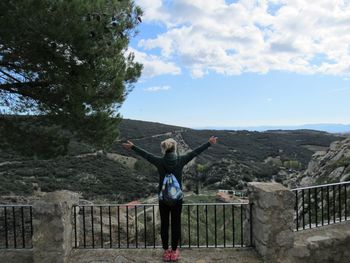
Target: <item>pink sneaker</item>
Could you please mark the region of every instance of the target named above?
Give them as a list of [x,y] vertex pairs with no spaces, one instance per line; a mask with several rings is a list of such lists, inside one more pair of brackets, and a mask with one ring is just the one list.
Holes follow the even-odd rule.
[[164,262],[168,262],[171,261],[171,253],[172,253],[170,249],[166,249],[168,250],[164,250],[163,257],[162,257]]
[[171,261],[175,261],[174,262],[178,261],[178,258],[179,260],[180,254],[179,249],[174,250],[176,251],[171,250]]

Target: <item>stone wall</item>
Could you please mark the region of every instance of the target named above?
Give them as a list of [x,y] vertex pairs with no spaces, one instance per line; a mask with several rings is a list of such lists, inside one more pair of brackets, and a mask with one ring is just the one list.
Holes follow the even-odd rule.
[[73,205],[77,205],[79,201],[78,194],[67,191],[59,191],[45,194],[41,199],[34,202],[33,207],[33,254],[33,259],[34,263],[63,263],[68,262],[68,257],[72,249],[73,241]]
[[253,224],[253,245],[259,254],[268,262],[284,262],[283,260],[288,252],[293,246],[294,240],[293,224],[294,204],[294,194],[286,188],[279,184],[273,183],[248,183],[248,193],[249,199],[253,204],[252,216]]
[[295,240],[293,249],[289,250],[288,261],[285,263],[302,263],[306,262],[311,263],[348,263],[350,260],[350,221],[322,227],[309,230],[301,231],[295,233]]
[[306,263],[346,263],[350,262],[350,221],[345,222],[313,229],[294,232],[294,203],[295,199],[294,195],[291,191],[279,184],[273,183],[249,183],[248,188],[249,199],[253,204],[252,219],[253,217],[253,244],[259,255],[263,258],[264,262],[273,263]]
[[4,249],[0,250],[0,262],[12,263],[67,263],[72,248],[73,228],[73,222],[72,209],[73,205],[78,204],[79,199],[78,194],[67,191],[58,191],[56,192],[46,193],[31,199],[33,207],[33,249]]
[[[348,263],[350,256],[350,221],[309,230],[294,232],[294,196],[291,191],[279,184],[273,183],[254,183],[248,184],[248,194],[252,207],[253,247],[265,263],[300,263],[304,262],[313,263]],[[41,195],[32,199],[33,211],[33,249],[0,249],[0,262],[13,263],[44,263],[103,262],[145,262],[142,255],[147,255],[151,258],[159,258],[161,254],[161,249],[151,250],[131,250],[122,251],[118,250],[88,250],[78,249],[72,250],[73,244],[73,206],[79,203],[78,194],[67,191],[60,191]],[[251,256],[253,261],[239,260],[233,254],[238,254],[244,250],[228,248],[214,252],[209,249],[200,249],[201,253],[193,252],[197,249],[183,249],[183,254],[187,255],[188,261],[184,259],[183,262],[191,262],[199,255],[210,260],[200,262],[212,262],[204,253],[213,253],[224,258],[230,254],[234,262],[261,262],[252,250],[247,250],[247,257]],[[250,221],[245,222],[246,236],[250,236],[249,229]],[[125,261],[127,257],[132,257],[132,261]],[[106,257],[105,261],[100,260]]]

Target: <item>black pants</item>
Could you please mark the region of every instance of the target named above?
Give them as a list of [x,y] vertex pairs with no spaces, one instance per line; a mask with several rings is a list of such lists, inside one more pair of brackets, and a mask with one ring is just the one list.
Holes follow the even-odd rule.
[[171,244],[172,250],[176,250],[180,239],[181,229],[181,220],[182,204],[182,200],[180,200],[175,204],[170,206],[166,204],[161,201],[159,201],[159,206],[161,221],[161,233],[162,245],[163,249],[168,249],[169,245],[168,246],[169,232],[169,214],[171,214],[171,238],[172,236]]

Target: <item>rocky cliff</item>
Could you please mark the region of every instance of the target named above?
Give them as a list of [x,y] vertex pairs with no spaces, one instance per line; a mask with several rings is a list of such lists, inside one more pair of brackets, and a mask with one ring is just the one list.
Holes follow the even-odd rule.
[[329,148],[325,151],[319,151],[314,154],[311,159],[305,172],[301,174],[298,178],[299,180],[299,184],[303,186],[324,183],[329,183],[343,181],[350,181],[350,136],[345,139],[340,141],[336,141],[331,144]]

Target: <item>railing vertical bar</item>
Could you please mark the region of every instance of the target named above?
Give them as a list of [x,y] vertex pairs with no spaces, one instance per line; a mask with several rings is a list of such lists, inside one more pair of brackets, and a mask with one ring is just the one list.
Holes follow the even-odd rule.
[[317,216],[318,211],[318,207],[317,192],[317,187],[316,189],[315,187],[314,192],[315,198],[314,196],[315,202],[315,224],[317,228],[318,225],[318,214]]
[[330,223],[330,201],[329,186],[327,186],[326,190],[327,188],[327,212],[328,222],[328,226]]
[[308,214],[309,222],[309,226],[310,230],[312,228],[312,224],[311,211],[311,190],[309,187],[308,192]]
[[126,205],[126,234],[127,244],[127,248],[129,248],[129,222],[128,218],[129,220],[128,209],[128,205]]
[[299,228],[299,222],[298,209],[299,205],[298,207],[298,190],[296,190],[295,193],[295,204],[296,220],[296,229],[298,232]]
[[206,246],[207,248],[209,244],[208,239],[208,207],[209,206],[205,205],[205,216],[206,232]]
[[214,224],[215,228],[214,232],[215,238],[215,247],[217,247],[217,212],[216,205],[214,205]]
[[75,204],[73,208],[74,210],[74,233],[75,241],[74,245],[75,243],[75,248],[77,248],[77,217],[76,210],[76,206]]
[[93,211],[93,206],[91,206],[91,222],[92,236],[92,245],[93,249],[95,247],[94,236],[94,226]]
[[[179,247],[182,248],[182,222],[181,224],[182,220],[182,216],[180,217],[181,218],[180,227],[179,244]],[[182,212],[181,214],[182,215]]]
[[253,218],[252,211],[253,205],[254,204],[250,203],[250,215],[249,213],[250,219],[250,245],[252,248],[253,244]]
[[136,248],[138,248],[138,231],[137,216],[137,207],[135,204],[135,238]]
[[243,247],[243,207],[241,203],[240,207],[240,211],[241,215],[240,213],[241,218],[241,222],[240,223],[241,227],[240,231],[241,229],[241,247]]
[[303,188],[302,190],[302,215],[303,229],[305,229],[305,196],[304,198],[305,192]]
[[336,221],[336,198],[335,187],[333,184],[332,188],[333,192],[333,223],[337,222]]
[[152,208],[153,218],[153,247],[155,248],[156,239],[155,234],[155,209],[153,204]]
[[187,208],[187,212],[188,224],[188,234],[189,244],[189,248],[191,248],[191,242],[190,227],[190,207],[188,204]]
[[111,249],[113,245],[112,244],[112,239],[113,241],[112,236],[112,232],[111,217],[111,206],[108,206],[108,210],[109,222],[109,235],[110,243],[110,247]]
[[321,187],[321,214],[322,226],[324,226],[324,195],[323,191],[324,193],[323,189],[325,188]]
[[341,185],[338,185],[338,199],[339,205],[338,203],[339,209],[339,218],[340,222],[342,221],[342,217],[341,208],[342,210],[341,201]]
[[232,243],[234,248],[235,246],[235,207],[236,206],[232,205],[232,212],[231,210],[232,214],[232,241],[233,239]]
[[144,218],[144,246],[146,249],[147,245],[147,230],[146,215],[146,208],[147,207],[143,206]]
[[29,206],[29,213],[30,229],[30,233],[31,247],[33,247],[33,240],[32,242],[33,234],[33,207],[31,206]]
[[100,232],[101,244],[101,248],[103,248],[103,223],[102,210],[102,206],[98,207],[100,208]]
[[118,204],[117,208],[117,212],[118,222],[117,220],[118,224],[117,228],[118,230],[118,248],[122,247],[121,246],[120,230],[121,229],[120,224],[120,207]]
[[345,191],[344,192],[345,206],[345,220],[347,220],[347,186],[345,183],[344,188]]
[[83,216],[83,245],[85,249],[86,247],[86,232],[85,217],[85,208],[86,207],[82,206]]
[[16,221],[15,208],[16,207],[12,206],[13,220],[13,226],[14,242],[14,248],[17,248],[17,244],[16,233]]
[[5,247],[7,248],[9,247],[8,240],[8,231],[7,216],[7,208],[5,205],[4,210],[4,219],[5,223],[4,221],[5,225]]
[[[30,215],[30,235],[32,241],[33,235],[33,219],[32,210],[32,206],[29,207]],[[33,245],[31,242],[31,247],[33,247]]]
[[198,203],[196,206],[196,210],[197,224],[197,246],[199,249],[199,212],[198,208],[199,210]]
[[25,232],[24,217],[24,208],[22,205],[21,210],[21,217],[22,233],[22,247],[25,248]]
[[226,223],[225,216],[225,205],[223,205],[223,233],[224,231],[223,236],[224,242],[224,246],[226,249],[226,226],[225,221]]

